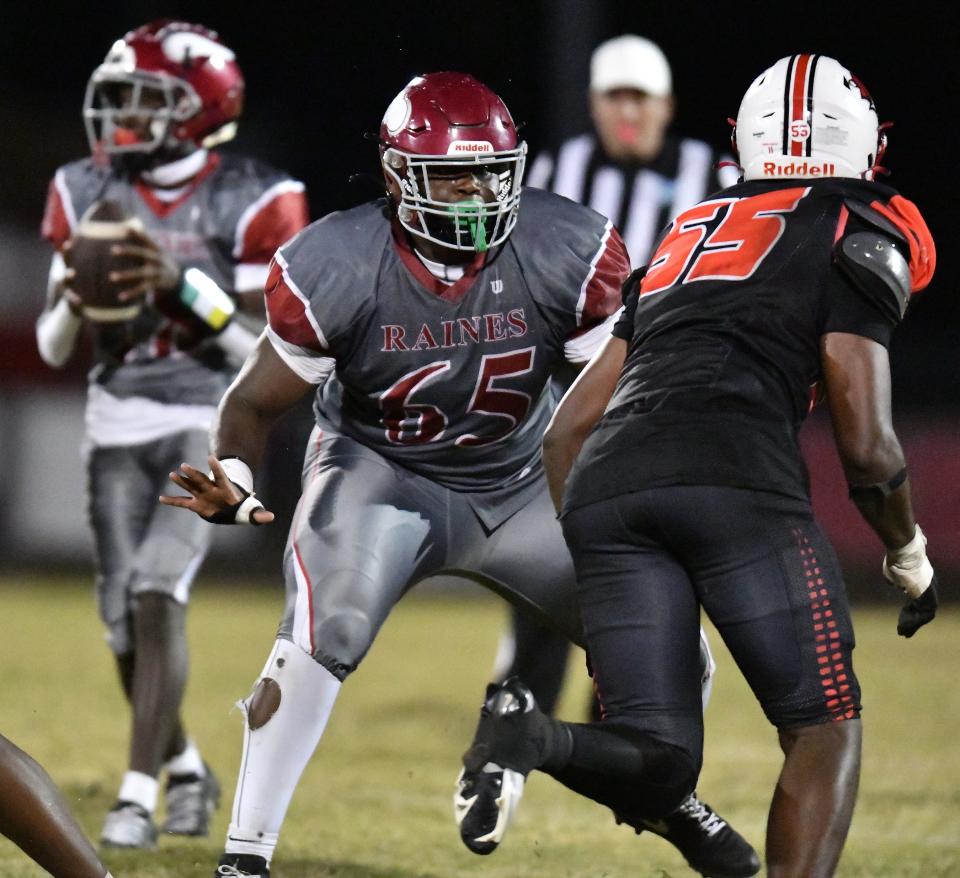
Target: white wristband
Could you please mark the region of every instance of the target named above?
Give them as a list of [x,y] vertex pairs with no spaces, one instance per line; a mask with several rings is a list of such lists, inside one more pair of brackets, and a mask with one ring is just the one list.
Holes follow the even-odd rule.
[[926,555],[926,538],[918,524],[913,538],[904,546],[886,553],[883,563],[883,574],[887,580],[896,586],[911,599],[915,599],[925,592],[933,578],[933,569]]
[[254,479],[252,471],[248,465],[241,459],[234,457],[230,457],[219,461],[228,479],[240,487],[249,494],[253,495],[254,487]]

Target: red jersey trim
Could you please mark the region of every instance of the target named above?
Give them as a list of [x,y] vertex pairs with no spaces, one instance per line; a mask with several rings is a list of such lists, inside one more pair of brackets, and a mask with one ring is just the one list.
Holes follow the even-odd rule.
[[486,260],[486,253],[477,253],[472,262],[464,266],[464,275],[452,285],[445,284],[431,274],[413,251],[406,232],[396,219],[391,218],[391,229],[394,247],[403,264],[413,276],[425,289],[443,300],[456,304],[463,300],[472,287]]
[[49,184],[44,214],[41,226],[41,233],[44,238],[49,241],[59,250],[71,236],[76,224],[76,218],[69,190],[64,182],[62,170],[57,172]]
[[329,353],[327,342],[310,308],[308,299],[291,279],[288,272],[288,266],[281,254],[277,253],[270,265],[264,296],[268,321],[271,328],[285,342],[323,354]]
[[308,209],[304,185],[297,181],[285,180],[270,187],[242,213],[236,227],[233,255],[238,262],[246,264],[255,263],[267,264],[277,249],[309,223]]
[[849,212],[846,205],[841,205],[836,228],[834,240],[834,244],[840,241],[844,234],[849,216]]
[[591,263],[590,271],[582,284],[576,308],[576,322],[578,327],[589,328],[605,319],[621,307],[621,288],[630,272],[630,259],[619,233],[608,220],[602,237],[600,246]]
[[[791,106],[789,117],[792,129],[792,122],[806,122],[806,115],[807,75],[810,68],[811,55],[806,54],[798,56],[795,67],[790,100]],[[794,156],[802,156],[804,152],[805,142],[809,143],[809,136],[804,139],[795,139],[791,130],[790,154]]]
[[936,268],[936,247],[931,234],[919,210],[914,203],[899,195],[895,195],[885,204],[878,200],[872,201],[871,206],[893,223],[906,237],[910,251],[911,292],[916,293],[923,289],[930,283]]
[[164,219],[170,215],[188,200],[194,193],[202,181],[216,170],[220,163],[220,157],[215,153],[209,153],[206,164],[190,182],[185,190],[176,200],[168,202],[160,199],[154,194],[154,189],[141,180],[136,181],[134,188],[145,203],[158,218]]

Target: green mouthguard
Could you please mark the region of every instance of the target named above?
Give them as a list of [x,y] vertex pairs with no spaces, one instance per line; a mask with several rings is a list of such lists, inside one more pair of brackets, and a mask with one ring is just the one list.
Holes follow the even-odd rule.
[[453,217],[458,229],[465,229],[469,232],[474,249],[478,252],[484,252],[488,249],[486,228],[483,219],[483,212],[484,202],[480,201],[470,200],[449,205],[448,211]]

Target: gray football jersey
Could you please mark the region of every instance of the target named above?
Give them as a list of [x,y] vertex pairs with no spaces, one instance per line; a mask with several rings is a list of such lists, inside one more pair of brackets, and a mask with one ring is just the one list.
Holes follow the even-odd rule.
[[[234,291],[234,268],[239,264],[266,264],[278,246],[302,228],[307,220],[303,186],[277,170],[252,159],[211,152],[204,167],[175,202],[159,200],[147,184],[127,178],[86,158],[58,169],[49,191],[42,233],[58,248],[71,236],[84,212],[97,200],[118,202],[127,215],[140,218],[148,234],[185,267],[198,267],[227,291]],[[159,304],[148,304],[136,319],[123,324],[95,324],[95,364],[89,377],[117,398],[144,397],[164,403],[217,404],[230,377],[218,346],[208,342],[179,351],[173,316]]]
[[530,484],[540,472],[540,442],[551,412],[549,377],[564,360],[564,343],[603,322],[620,308],[620,287],[629,270],[629,258],[615,229],[598,213],[552,193],[525,189],[517,225],[508,240],[494,252],[476,258],[460,281],[448,287],[432,276],[411,250],[408,237],[391,219],[387,202],[380,200],[328,216],[307,228],[278,251],[267,283],[266,298],[271,337],[280,354],[297,370],[297,359],[328,355],[336,359],[336,376],[319,387],[316,406],[319,426],[329,425],[409,469],[457,491],[496,491],[503,504],[503,489]]

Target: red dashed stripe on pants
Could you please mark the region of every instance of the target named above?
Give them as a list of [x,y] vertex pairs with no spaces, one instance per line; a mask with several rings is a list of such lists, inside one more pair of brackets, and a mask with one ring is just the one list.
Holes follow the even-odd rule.
[[855,718],[856,714],[850,693],[847,670],[840,644],[840,636],[831,606],[830,592],[821,574],[821,570],[814,550],[805,534],[800,529],[794,529],[806,578],[820,679],[826,706],[835,722]]

